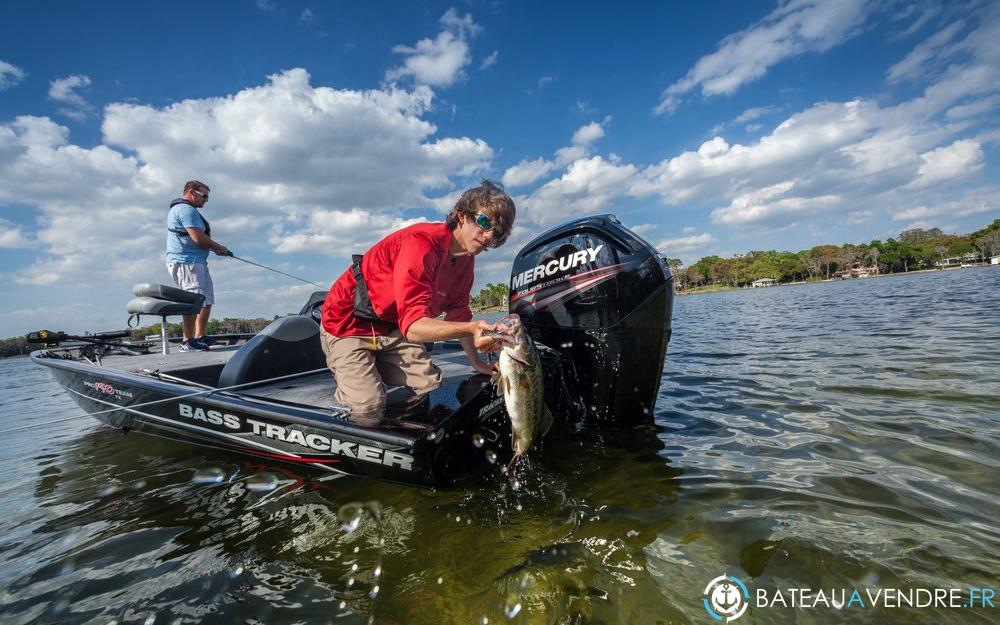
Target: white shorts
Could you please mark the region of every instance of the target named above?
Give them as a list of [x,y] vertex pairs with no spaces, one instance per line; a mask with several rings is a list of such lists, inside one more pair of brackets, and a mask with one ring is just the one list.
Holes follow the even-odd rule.
[[201,294],[205,296],[204,306],[210,306],[214,304],[214,286],[206,263],[185,264],[181,263],[168,263],[167,268],[177,286],[183,290]]

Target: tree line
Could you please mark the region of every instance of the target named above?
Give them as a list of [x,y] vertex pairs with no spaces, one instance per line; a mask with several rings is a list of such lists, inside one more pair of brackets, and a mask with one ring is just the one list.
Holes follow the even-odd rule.
[[982,261],[1000,254],[1000,218],[982,229],[967,235],[944,234],[939,228],[924,229],[914,228],[903,231],[898,238],[890,238],[886,241],[874,240],[867,244],[819,245],[798,252],[782,251],[754,251],[729,258],[707,256],[686,267],[677,259],[666,259],[673,271],[677,288],[683,290],[715,285],[737,287],[745,286],[758,279],[771,278],[780,283],[834,278],[841,271],[862,268],[874,269],[879,273],[895,273],[936,266],[946,258],[971,257]]
[[470,298],[470,307],[479,311],[492,308],[501,308],[506,309],[507,305],[509,288],[506,284],[496,283],[497,284],[489,283],[480,290],[478,294],[474,295]]

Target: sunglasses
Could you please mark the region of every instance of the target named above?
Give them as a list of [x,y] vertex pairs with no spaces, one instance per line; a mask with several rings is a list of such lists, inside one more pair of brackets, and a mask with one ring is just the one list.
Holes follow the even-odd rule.
[[493,223],[488,216],[483,213],[477,213],[474,218],[474,221],[478,228],[484,231],[491,231],[494,227]]
[[196,190],[192,190],[192,192],[203,199],[207,200],[209,198],[209,194],[208,193],[204,193]]

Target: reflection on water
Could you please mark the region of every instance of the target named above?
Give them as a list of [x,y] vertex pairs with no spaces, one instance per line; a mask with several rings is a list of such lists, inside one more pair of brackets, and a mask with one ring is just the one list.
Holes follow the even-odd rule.
[[[753,587],[1000,587],[997,580],[1000,389],[1000,312],[993,301],[1000,285],[1000,270],[986,269],[680,298],[655,423],[624,432],[553,430],[542,449],[505,476],[500,465],[492,477],[437,493],[356,477],[324,478],[161,440],[102,429],[89,419],[11,435],[0,443],[0,592],[3,623],[224,623],[712,623],[700,603],[705,584],[720,574],[737,575]],[[45,373],[22,360],[0,362],[3,423],[20,424],[79,411]],[[741,623],[990,622],[997,612],[934,609],[856,610],[751,608]]]

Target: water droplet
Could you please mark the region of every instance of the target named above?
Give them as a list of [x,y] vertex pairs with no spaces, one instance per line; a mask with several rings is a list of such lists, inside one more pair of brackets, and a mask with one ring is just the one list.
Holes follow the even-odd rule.
[[346,607],[346,601],[341,601],[339,604],[339,608],[341,609],[345,609]]
[[97,493],[97,497],[102,498],[108,497],[112,495],[121,491],[121,486],[113,484],[104,488]]
[[486,450],[484,453],[485,457],[490,464],[495,464],[497,460],[497,454],[492,450]]
[[151,614],[145,619],[144,624],[145,625],[154,625],[156,618],[155,614]]
[[351,570],[352,572],[356,572],[358,569],[359,568],[357,564],[356,563],[351,566]]
[[360,547],[356,546],[353,551],[355,553],[359,553],[359,548]]
[[275,489],[278,484],[278,479],[275,474],[268,472],[263,472],[249,478],[246,483],[246,488],[252,492],[269,492]]
[[518,503],[516,506],[516,510],[520,512],[521,510],[522,512],[523,508],[522,504]]
[[380,577],[382,571],[381,566],[377,566],[373,572],[373,576],[376,578]]
[[512,490],[516,491],[520,490],[520,483],[517,479],[512,482]]
[[445,432],[443,428],[439,428],[439,429],[427,435],[427,439],[433,442],[438,443],[445,438]]
[[226,478],[225,473],[221,468],[215,467],[206,467],[208,468],[199,469],[193,476],[192,481],[197,484],[211,484],[220,483]]
[[508,601],[504,608],[504,612],[505,616],[509,619],[515,618],[520,612],[522,608],[521,603],[515,600],[513,601]]
[[485,443],[485,437],[481,434],[477,433],[472,436],[472,442],[474,446],[478,448],[482,447]]
[[370,595],[373,599],[378,594],[380,587],[376,584],[372,589]]
[[230,572],[229,576],[234,579],[240,576],[244,572],[244,568],[240,565],[235,566]]
[[488,625],[489,621],[488,617],[484,616],[480,619],[480,624],[483,625]]
[[355,581],[356,580],[352,577],[353,578],[349,578],[346,584],[348,588],[350,588],[354,585]]
[[437,580],[437,584],[439,584],[439,585],[443,583],[443,579],[442,577],[438,577]]
[[455,519],[456,522],[461,522],[461,518],[460,516],[456,516]]
[[144,480],[138,480],[129,486],[134,490],[141,490],[146,487],[147,482]]

